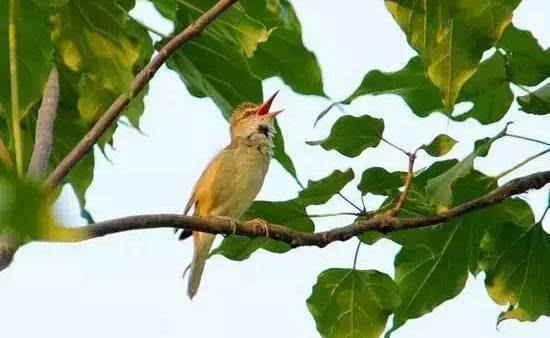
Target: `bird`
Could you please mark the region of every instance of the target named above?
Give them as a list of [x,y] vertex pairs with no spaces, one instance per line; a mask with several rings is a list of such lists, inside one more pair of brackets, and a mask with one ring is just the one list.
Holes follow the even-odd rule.
[[[232,113],[230,123],[230,143],[214,157],[200,176],[184,209],[184,215],[188,214],[193,207],[195,217],[216,217],[230,219],[234,223],[250,206],[260,191],[267,173],[273,150],[273,140],[275,133],[275,119],[283,110],[269,112],[272,104],[279,91],[260,104],[245,102],[237,106]],[[193,231],[194,252],[190,268],[187,291],[187,295],[192,300],[199,288],[206,261],[215,238],[214,234]],[[180,239],[190,236],[189,232],[182,232]]]

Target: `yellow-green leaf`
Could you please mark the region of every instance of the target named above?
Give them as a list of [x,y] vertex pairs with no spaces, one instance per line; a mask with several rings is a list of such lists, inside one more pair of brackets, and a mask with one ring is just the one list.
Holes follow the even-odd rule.
[[457,141],[451,137],[445,134],[440,134],[433,139],[429,144],[422,146],[422,149],[426,151],[430,156],[437,157],[442,156],[446,154],[453,148]]

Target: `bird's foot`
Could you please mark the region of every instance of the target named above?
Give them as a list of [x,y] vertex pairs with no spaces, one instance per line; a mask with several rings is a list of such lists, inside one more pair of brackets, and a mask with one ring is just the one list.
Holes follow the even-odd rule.
[[269,234],[269,228],[268,223],[264,220],[259,218],[255,218],[250,221],[256,224],[261,227],[264,231],[264,236],[266,237],[270,237]]
[[231,230],[231,234],[224,234],[224,236],[231,236],[236,234],[237,228],[237,222],[233,218],[225,216],[216,216],[216,218],[225,220],[230,222]]

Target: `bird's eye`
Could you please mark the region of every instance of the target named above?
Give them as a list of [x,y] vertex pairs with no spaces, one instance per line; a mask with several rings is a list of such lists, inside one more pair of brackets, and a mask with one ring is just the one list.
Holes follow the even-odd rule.
[[245,114],[246,117],[250,116],[254,114],[255,114],[255,110],[250,109],[252,110],[247,110]]

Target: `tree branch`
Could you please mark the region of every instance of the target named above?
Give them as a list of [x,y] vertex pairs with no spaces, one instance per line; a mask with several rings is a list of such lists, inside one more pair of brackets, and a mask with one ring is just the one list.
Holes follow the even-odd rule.
[[59,97],[59,75],[55,67],[52,67],[43,94],[43,98],[38,113],[35,136],[35,143],[26,177],[37,180],[45,176],[52,148],[54,123],[58,107]]
[[[131,85],[131,97],[137,95],[149,82],[159,69],[175,51],[188,41],[199,35],[206,26],[207,26],[221,14],[239,0],[220,0],[211,8],[207,11],[195,22],[190,25],[171,39],[159,50],[157,55],[153,58],[147,66],[143,68],[136,77]],[[97,141],[119,116],[123,110],[129,103],[131,98],[123,94],[119,96],[83,138],[58,165],[45,181],[46,186],[51,188],[57,186],[61,181],[69,172],[92,148]]]
[[395,206],[389,211],[388,216],[393,217],[397,215],[407,198],[408,194],[414,175],[414,165],[416,158],[416,151],[413,153],[406,153],[409,159],[408,162],[408,171],[405,179],[403,191],[401,193]]
[[133,216],[110,220],[93,224],[82,228],[64,228],[62,235],[52,237],[44,240],[55,242],[75,242],[127,231],[160,228],[173,228],[227,235],[235,234],[253,238],[258,237],[265,237],[284,242],[293,247],[306,246],[314,246],[323,247],[334,241],[344,241],[368,231],[388,232],[425,227],[445,222],[468,213],[500,203],[512,196],[524,193],[532,189],[540,189],[550,182],[550,170],[515,179],[483,196],[438,214],[412,218],[400,218],[390,217],[383,213],[377,214],[366,220],[358,220],[354,224],[322,232],[310,233],[296,231],[284,226],[275,224],[267,224],[267,228],[256,221],[236,222],[223,218],[202,218],[171,214],[145,215]]

